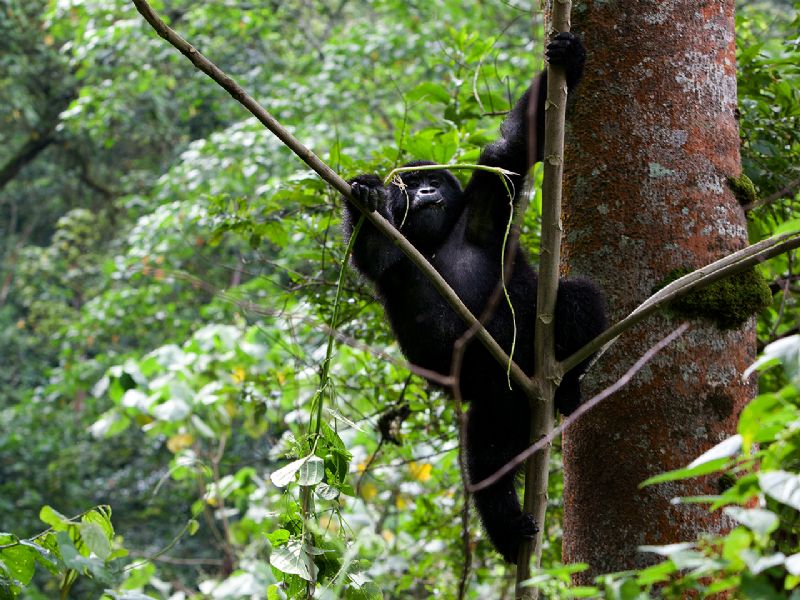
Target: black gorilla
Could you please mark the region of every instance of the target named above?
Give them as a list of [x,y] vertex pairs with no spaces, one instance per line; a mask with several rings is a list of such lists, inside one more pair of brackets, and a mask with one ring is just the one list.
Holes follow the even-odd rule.
[[[393,184],[385,188],[377,175],[360,175],[351,181],[353,195],[388,219],[420,250],[475,315],[481,315],[500,278],[504,232],[511,213],[508,192],[497,174],[475,171],[463,192],[456,178],[447,170],[403,172],[401,186]],[[353,247],[353,261],[358,270],[375,284],[400,345],[409,362],[442,374],[450,373],[453,344],[467,329],[464,323],[407,257],[366,220]],[[471,343],[465,353],[460,382],[463,397],[470,402],[467,438],[468,471],[474,483],[493,473],[528,445],[530,416],[528,400],[519,390],[509,390],[504,366],[497,363],[478,342]],[[529,158],[528,89],[508,115],[501,128],[501,138],[484,149],[479,163],[519,173],[511,181],[515,202],[531,163],[541,159],[547,75],[541,74],[536,109],[536,156]],[[560,281],[555,319],[557,359],[564,359],[604,330],[606,324],[602,298],[596,287],[586,280],[566,279]],[[512,474],[475,495],[477,507],[490,540],[508,562],[515,562],[520,541],[538,531],[532,515],[522,513]],[[533,374],[537,276],[523,252],[518,250],[507,289],[515,310],[518,330],[514,358],[526,373]],[[585,53],[578,37],[562,32],[547,45],[548,61],[566,66],[568,86],[574,86],[581,76]],[[512,314],[502,298],[485,326],[506,352],[510,351],[513,332]],[[580,403],[579,379],[588,361],[566,374],[556,393],[556,407],[567,415]],[[345,225],[348,238],[360,212],[348,201]],[[409,167],[431,163],[413,162]]]

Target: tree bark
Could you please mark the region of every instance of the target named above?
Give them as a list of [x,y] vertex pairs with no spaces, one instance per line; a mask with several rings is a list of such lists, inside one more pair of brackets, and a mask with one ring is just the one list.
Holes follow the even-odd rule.
[[[568,124],[564,210],[564,262],[572,275],[589,276],[604,288],[611,322],[619,320],[649,296],[671,270],[682,267],[697,268],[747,245],[745,216],[725,180],[740,173],[738,124],[736,118],[736,78],[733,0],[605,3],[582,1],[573,2],[573,31],[583,36],[588,53],[585,76],[575,95]],[[720,493],[717,477],[638,489],[638,484],[651,475],[681,467],[735,431],[739,410],[753,396],[754,384],[741,382],[740,374],[755,356],[755,321],[752,317],[743,328],[721,332],[709,321],[693,319],[690,330],[641,371],[631,383],[577,422],[564,436],[565,491],[564,554],[565,562],[588,562],[592,568],[583,581],[596,574],[640,567],[651,561],[636,549],[640,544],[661,544],[695,539],[701,531],[723,531],[729,524],[697,505],[674,505],[669,501],[676,496]],[[660,313],[624,335],[594,367],[583,383],[587,397],[613,382],[681,319]]]

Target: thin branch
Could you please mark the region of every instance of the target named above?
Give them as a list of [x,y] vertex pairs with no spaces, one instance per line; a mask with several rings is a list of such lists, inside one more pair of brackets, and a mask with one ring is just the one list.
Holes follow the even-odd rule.
[[[350,198],[350,185],[290,133],[267,111],[254,100],[244,89],[173,30],[167,26],[144,0],[131,0],[137,9],[158,34],[186,56],[194,65],[217,83],[241,104],[323,179],[342,194]],[[370,212],[359,206],[368,220],[404,252],[431,282],[434,287],[469,327],[479,322],[443,278],[411,243],[385,219],[376,212]],[[509,357],[487,331],[480,324],[477,336],[494,358],[501,364],[509,364]],[[529,397],[533,395],[533,388],[527,377],[515,362],[511,362],[511,377]]]
[[469,487],[470,492],[474,493],[493,485],[503,477],[517,468],[530,456],[539,450],[551,444],[553,439],[571,426],[587,412],[591,410],[608,397],[629,383],[633,376],[659,352],[686,331],[689,327],[689,323],[684,323],[648,350],[627,372],[614,383],[584,403],[546,436],[516,456],[495,473],[483,480]]
[[788,183],[783,189],[777,191],[763,199],[756,200],[756,201],[743,206],[744,211],[749,211],[754,209],[788,197],[789,195],[797,192],[800,187],[800,177]]
[[37,131],[29,136],[28,141],[4,164],[0,168],[0,189],[4,188],[22,169],[26,165],[31,162],[56,139],[50,134],[42,135]]

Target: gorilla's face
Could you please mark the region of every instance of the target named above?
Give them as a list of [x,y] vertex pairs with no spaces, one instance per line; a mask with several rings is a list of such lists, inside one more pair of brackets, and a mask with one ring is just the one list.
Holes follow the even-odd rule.
[[[391,183],[391,193],[393,201],[394,213],[398,227],[408,239],[418,243],[430,243],[441,241],[449,232],[462,208],[462,191],[458,182],[450,172],[445,170],[405,172],[401,176],[402,182]],[[418,166],[413,163],[409,166]]]

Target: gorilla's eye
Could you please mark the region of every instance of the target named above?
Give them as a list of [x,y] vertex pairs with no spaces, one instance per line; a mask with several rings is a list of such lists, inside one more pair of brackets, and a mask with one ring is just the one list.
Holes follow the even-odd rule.
[[440,187],[441,183],[441,178],[437,177],[438,176],[434,176],[429,179],[429,185],[435,188],[436,188]]

